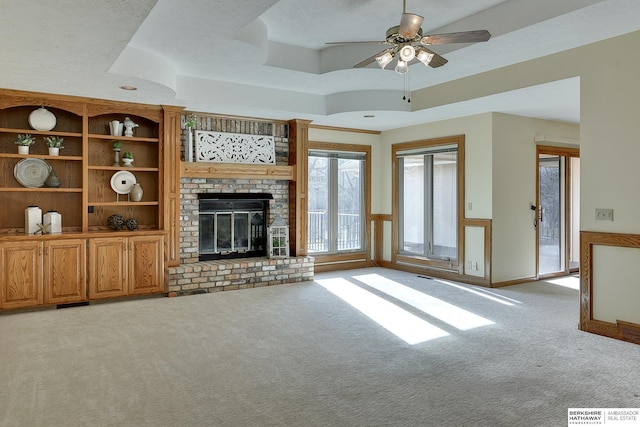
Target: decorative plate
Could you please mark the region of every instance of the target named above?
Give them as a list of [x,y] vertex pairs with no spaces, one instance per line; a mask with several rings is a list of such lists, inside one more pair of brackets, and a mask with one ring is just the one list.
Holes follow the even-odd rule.
[[51,171],[51,166],[44,160],[33,158],[28,158],[18,161],[14,168],[14,176],[19,183],[25,187],[42,187],[47,179]]
[[111,188],[118,194],[128,194],[131,190],[133,186],[137,181],[135,176],[131,172],[127,171],[119,171],[114,173],[111,179]]

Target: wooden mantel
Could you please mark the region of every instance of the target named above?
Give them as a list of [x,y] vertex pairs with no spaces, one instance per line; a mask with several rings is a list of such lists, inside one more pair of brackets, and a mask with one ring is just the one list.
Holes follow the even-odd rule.
[[295,181],[295,166],[261,165],[219,163],[203,162],[187,162],[181,161],[181,177],[192,178],[221,178],[244,179],[286,180]]

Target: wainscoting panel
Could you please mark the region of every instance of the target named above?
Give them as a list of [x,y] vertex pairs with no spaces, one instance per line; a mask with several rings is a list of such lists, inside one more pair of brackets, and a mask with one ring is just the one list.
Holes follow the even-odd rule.
[[[640,290],[637,275],[630,266],[640,264],[640,235],[592,232],[581,232],[581,278],[580,301],[580,329],[585,331],[640,344],[640,316],[637,303],[640,299]],[[608,266],[603,270],[594,268],[594,264]]]

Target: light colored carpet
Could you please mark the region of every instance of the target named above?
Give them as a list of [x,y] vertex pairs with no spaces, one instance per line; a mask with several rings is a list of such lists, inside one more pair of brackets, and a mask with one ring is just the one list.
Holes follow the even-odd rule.
[[[376,268],[316,275],[316,282],[171,298],[155,298],[0,315],[0,426],[553,426],[566,425],[568,407],[640,407],[640,346],[578,331],[578,291],[544,282],[494,289],[445,283],[391,270]],[[410,345],[321,286],[343,276],[367,294],[358,294],[368,307],[373,294],[441,330],[447,335]],[[451,305],[472,314],[494,323],[463,330],[437,318]],[[396,282],[395,288],[418,299],[409,304],[362,282],[363,277]]]

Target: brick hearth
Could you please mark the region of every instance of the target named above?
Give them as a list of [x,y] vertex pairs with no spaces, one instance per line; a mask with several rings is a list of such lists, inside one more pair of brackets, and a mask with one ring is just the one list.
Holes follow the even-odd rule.
[[234,290],[314,280],[314,261],[312,257],[293,257],[283,259],[252,258],[240,260],[223,260],[205,261],[169,268],[169,292],[175,295],[182,295],[205,292],[215,292],[225,290]]

